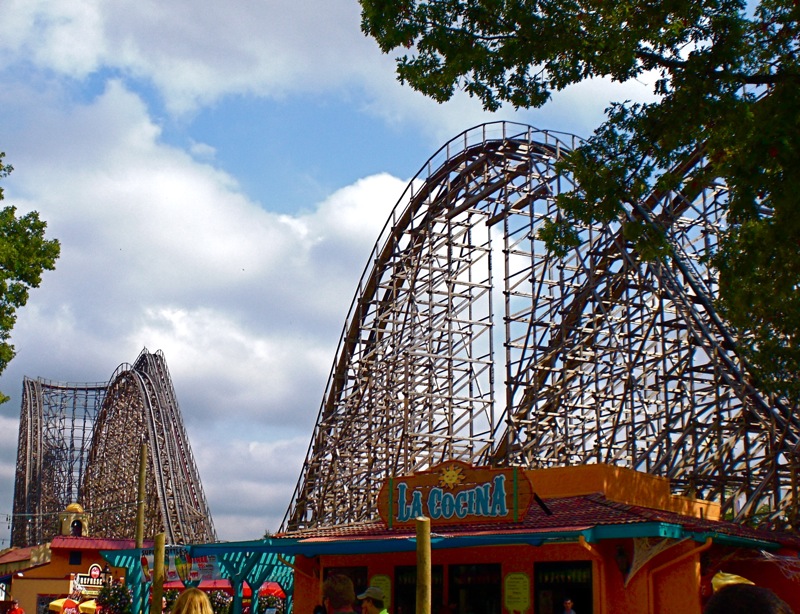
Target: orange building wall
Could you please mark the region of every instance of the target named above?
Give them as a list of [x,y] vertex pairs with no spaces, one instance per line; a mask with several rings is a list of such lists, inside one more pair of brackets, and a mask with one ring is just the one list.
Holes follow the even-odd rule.
[[[663,614],[700,614],[704,600],[701,560],[706,551],[713,551],[717,560],[733,553],[732,561],[749,556],[749,563],[733,563],[723,571],[741,575],[778,593],[796,611],[800,612],[800,582],[787,579],[774,564],[754,562],[759,555],[743,547],[740,551],[712,544],[687,541],[676,544],[652,558],[626,582],[616,561],[618,549],[622,547],[632,562],[634,548],[633,539],[616,539],[593,544],[583,542],[551,544],[539,547],[527,546],[483,547],[432,551],[432,565],[500,563],[503,577],[510,573],[521,572],[529,575],[531,580],[531,614],[535,608],[534,563],[552,561],[592,561],[593,597],[593,614],[640,614],[648,612]],[[671,495],[668,479],[610,465],[594,464],[525,471],[536,493],[545,499],[581,495],[600,492],[612,501],[675,512],[683,515],[718,520],[721,510],[717,503]],[[298,569],[302,568],[304,575],[296,573],[295,606],[297,614],[309,614],[321,600],[321,580],[323,568],[363,566],[368,568],[368,578],[380,573],[394,579],[394,566],[416,565],[416,552],[381,555],[325,556],[313,559],[299,558]],[[448,594],[448,577],[445,573],[444,595]]]
[[36,614],[37,595],[41,594],[64,595],[69,586],[69,581],[50,579],[41,579],[35,580],[23,577],[24,578],[13,578],[12,583],[12,596],[18,600],[21,607],[25,610],[27,614]]
[[[432,551],[432,565],[500,563],[503,577],[512,572],[523,572],[531,579],[530,608],[527,614],[533,614],[535,589],[534,562],[591,561],[593,577],[593,614],[641,614],[648,611],[648,604],[652,603],[658,613],[700,614],[700,553],[695,542],[681,544],[656,557],[636,574],[628,585],[624,588],[624,578],[615,561],[617,546],[623,544],[625,539],[594,544],[569,543],[540,546],[496,546]],[[416,552],[371,555],[345,555],[327,556],[311,559],[298,557],[295,576],[294,611],[298,614],[309,614],[321,601],[321,578],[325,567],[368,567],[368,579],[379,573],[392,578],[392,598],[394,594],[394,566],[416,565]],[[444,595],[448,594],[448,574],[444,575]],[[389,613],[394,614],[393,603],[388,603]],[[503,607],[502,614],[512,614]],[[668,563],[679,558],[675,564]],[[653,569],[662,569],[652,574]],[[435,612],[438,604],[433,604]]]
[[552,498],[574,496],[602,492],[607,499],[623,503],[665,510],[696,517],[718,520],[720,515],[720,507],[718,503],[674,495],[670,493],[669,479],[640,472],[631,469],[603,464],[589,464],[576,466],[558,467],[536,470],[526,470],[526,474],[532,483],[534,491],[542,498]]
[[[20,606],[29,614],[36,614],[37,595],[50,595],[67,596],[71,588],[70,574],[87,573],[90,566],[95,563],[103,567],[107,564],[98,550],[82,550],[81,565],[69,565],[69,550],[59,550],[51,551],[51,561],[43,565],[25,570],[21,578],[16,575],[12,576],[11,585],[11,595],[20,601]],[[125,569],[112,568],[112,573],[115,578],[124,577]]]

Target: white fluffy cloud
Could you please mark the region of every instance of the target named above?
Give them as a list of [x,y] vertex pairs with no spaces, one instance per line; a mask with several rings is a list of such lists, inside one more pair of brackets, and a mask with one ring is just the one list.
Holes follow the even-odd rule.
[[201,440],[194,448],[198,463],[204,466],[203,481],[215,484],[214,519],[218,533],[224,531],[230,535],[230,527],[237,527],[238,534],[254,539],[262,536],[266,530],[273,532],[279,527],[286,511],[288,502],[299,475],[298,469],[302,464],[308,444],[307,437],[296,437],[274,442],[254,442],[236,438],[227,439],[224,446],[205,446]]
[[8,0],[0,8],[0,46],[14,58],[25,57],[39,66],[79,79],[101,68],[116,70],[153,82],[174,110],[186,110],[232,92],[279,96],[294,92],[318,92],[359,78],[375,70],[374,45],[359,32],[359,4],[352,0],[311,0],[299,3],[289,0],[261,0],[237,7],[207,0],[179,0],[167,3],[150,0],[77,0],[67,3],[50,0]]
[[[23,374],[62,381],[103,381],[119,363],[132,361],[143,347],[165,353],[192,441],[212,509],[221,508],[218,530],[224,539],[258,537],[286,508],[305,453],[345,314],[370,250],[405,183],[385,174],[362,179],[337,191],[302,215],[273,214],[244,197],[233,178],[159,141],[159,133],[138,97],[115,81],[93,103],[42,118],[22,137],[10,138],[19,170],[13,174],[7,194],[8,204],[38,210],[62,245],[62,256],[20,315],[13,340],[21,351],[3,378],[3,389],[16,395]],[[12,474],[16,438],[1,441],[4,461],[0,474]],[[280,480],[272,468],[247,476],[248,467],[265,467],[264,460],[275,460],[278,449]],[[20,405],[17,395],[6,413],[13,414]],[[266,507],[262,510],[251,507],[260,500]],[[258,534],[247,533],[258,524]]]
[[[77,0],[67,3],[45,0],[7,0],[0,5],[0,49],[11,63],[30,63],[73,79],[84,79],[101,70],[151,83],[172,113],[191,112],[231,94],[281,99],[298,94],[345,96],[354,108],[365,110],[389,123],[421,126],[427,133],[433,146],[490,117],[476,100],[459,93],[446,105],[439,105],[396,81],[393,54],[382,55],[375,42],[360,31],[360,7],[357,0],[263,0],[236,7],[208,0],[165,2],[153,0]],[[538,127],[574,131],[585,137],[598,121],[609,98],[641,100],[652,97],[652,83],[632,83],[613,87],[604,79],[556,94],[554,103],[542,111],[518,112],[505,108],[499,115],[505,118],[517,117]]]

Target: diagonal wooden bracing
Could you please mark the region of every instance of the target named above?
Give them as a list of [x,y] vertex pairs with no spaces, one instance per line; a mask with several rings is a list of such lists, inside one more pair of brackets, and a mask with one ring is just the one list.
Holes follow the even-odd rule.
[[[767,398],[749,383],[732,334],[714,311],[717,279],[706,263],[725,224],[725,187],[712,185],[692,193],[654,193],[613,224],[580,228],[581,245],[562,258],[550,254],[536,236],[545,220],[557,217],[556,196],[575,187],[569,176],[558,174],[554,165],[577,139],[507,123],[480,125],[449,142],[430,159],[407,188],[377,241],[348,315],[305,464],[283,525],[286,530],[371,519],[378,487],[387,476],[412,473],[453,457],[470,463],[538,467],[604,462],[669,476],[676,491],[720,501],[726,513],[740,520],[795,524],[795,471],[799,426],[794,410]],[[643,220],[664,230],[675,253],[665,262],[643,262],[621,233],[626,220]],[[675,172],[686,173],[707,161],[698,153]]]
[[121,364],[108,383],[88,384],[62,384],[25,378],[20,424],[12,542],[16,546],[43,543],[59,532],[58,515],[69,503],[80,502],[90,515],[90,531],[93,536],[133,539],[136,525],[139,453],[142,442],[148,445],[145,528],[146,536],[164,531],[169,544],[215,542],[215,531],[167,367],[162,352],[150,353],[144,350],[133,365]]

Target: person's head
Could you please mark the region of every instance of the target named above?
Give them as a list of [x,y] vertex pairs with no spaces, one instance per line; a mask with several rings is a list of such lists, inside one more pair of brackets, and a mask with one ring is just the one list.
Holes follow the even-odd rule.
[[570,597],[566,597],[563,602],[564,610],[571,610],[573,605],[573,601]]
[[175,602],[172,609],[172,614],[213,614],[213,610],[209,599],[205,592],[196,588],[187,588],[178,597]]
[[773,592],[769,589],[748,584],[731,584],[724,587],[715,592],[709,600],[704,610],[704,614],[793,614],[793,610]]
[[326,611],[325,606],[321,605],[316,605],[313,610],[313,614],[326,614]]
[[323,584],[323,602],[329,612],[331,611],[351,608],[355,601],[355,591],[352,581],[347,576],[339,574],[333,574],[326,579]]
[[383,590],[377,587],[369,586],[364,593],[358,595],[357,597],[362,603],[362,610],[368,614],[376,614],[382,611],[385,607],[384,603],[385,597]]

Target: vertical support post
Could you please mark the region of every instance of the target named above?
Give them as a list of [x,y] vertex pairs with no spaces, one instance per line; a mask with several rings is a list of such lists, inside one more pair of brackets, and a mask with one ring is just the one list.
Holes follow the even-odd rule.
[[147,447],[145,442],[143,441],[140,448],[138,484],[137,509],[137,514],[135,540],[135,547],[139,549],[143,548],[144,532],[145,498],[146,471],[147,459]]
[[[237,580],[231,583],[234,589],[233,600],[231,610],[231,614],[241,614],[243,609],[243,580]],[[260,587],[256,587],[255,591],[252,591],[252,586],[251,589],[252,593],[250,598],[257,601],[258,597],[257,593]]]
[[416,614],[431,614],[432,587],[431,568],[430,518],[425,517],[416,517],[416,524],[417,579],[416,598]]
[[165,533],[162,532],[155,535],[154,540],[154,559],[153,580],[151,593],[150,614],[161,614],[162,610],[162,598],[164,594],[163,587],[165,575]]

